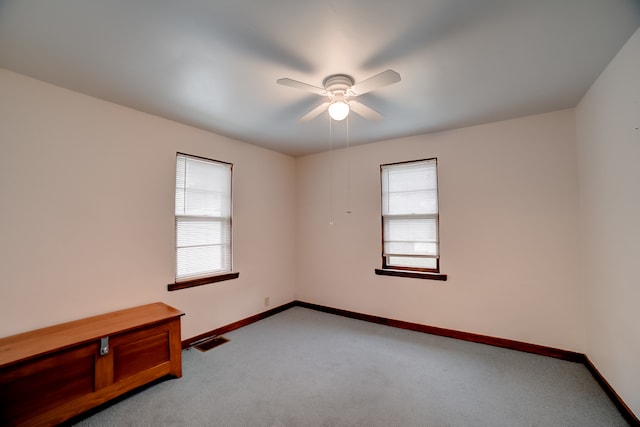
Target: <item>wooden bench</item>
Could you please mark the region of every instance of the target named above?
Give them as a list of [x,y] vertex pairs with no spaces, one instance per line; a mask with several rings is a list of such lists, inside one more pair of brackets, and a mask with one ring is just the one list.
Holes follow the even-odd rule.
[[180,318],[184,313],[163,303],[155,303],[87,318],[15,335],[0,339],[0,425],[52,425],[60,423],[138,387],[165,376],[182,377],[181,354]]

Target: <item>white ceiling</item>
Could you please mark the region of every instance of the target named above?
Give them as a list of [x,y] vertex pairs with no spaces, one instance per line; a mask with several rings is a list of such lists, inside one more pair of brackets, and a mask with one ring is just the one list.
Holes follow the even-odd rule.
[[[383,114],[384,120],[371,122],[352,114],[349,120],[350,144],[359,144],[573,107],[640,24],[640,0],[195,0],[0,0],[0,66],[70,89],[295,156],[327,150],[329,146],[329,120],[326,113],[309,122],[299,123],[297,119],[323,101],[319,96],[276,84],[277,79],[287,77],[319,86],[328,74],[345,73],[360,81],[389,68],[399,72],[403,81],[361,96],[359,100]],[[334,123],[334,147],[346,144],[345,122]]]

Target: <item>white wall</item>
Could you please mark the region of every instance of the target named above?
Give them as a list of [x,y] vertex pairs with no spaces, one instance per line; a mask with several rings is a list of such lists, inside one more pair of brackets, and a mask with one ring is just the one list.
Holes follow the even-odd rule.
[[[582,352],[584,348],[584,294],[577,277],[577,182],[574,113],[573,109],[439,133],[371,144],[300,158],[297,167],[298,240],[297,299],[352,311]],[[445,282],[374,275],[374,269],[381,266],[381,238],[379,164],[421,159],[438,157],[440,201],[441,270],[450,277]],[[346,213],[347,164],[351,166],[351,214]],[[333,170],[334,225],[329,225],[330,181]]]
[[583,254],[581,268],[587,292],[587,355],[636,415],[640,415],[640,317],[640,169],[640,29],[627,43],[592,86],[576,109],[577,136],[579,160],[580,205],[582,217]]
[[[186,312],[183,322],[183,339],[264,311],[264,297],[269,296],[273,307],[294,299],[294,274],[290,267],[294,253],[294,187],[295,159],[276,153],[86,96],[0,69],[0,238],[0,337],[6,335],[113,310],[162,300]],[[177,151],[234,163],[234,268],[241,273],[239,279],[173,292],[166,291],[174,276],[174,221],[175,155]]]

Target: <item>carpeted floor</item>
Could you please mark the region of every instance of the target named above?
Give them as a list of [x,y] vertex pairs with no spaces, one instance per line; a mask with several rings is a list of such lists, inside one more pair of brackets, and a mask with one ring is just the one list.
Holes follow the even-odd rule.
[[224,335],[231,341],[207,352],[193,350],[183,351],[183,378],[164,381],[79,422],[79,426],[383,426],[474,426],[509,427],[555,426],[596,427],[628,425],[583,365],[520,352],[382,326],[298,307]]

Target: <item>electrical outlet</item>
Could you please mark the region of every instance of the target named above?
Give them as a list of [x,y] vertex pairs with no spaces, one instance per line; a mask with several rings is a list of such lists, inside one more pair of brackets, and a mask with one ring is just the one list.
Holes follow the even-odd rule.
[[265,297],[264,300],[264,306],[267,307],[270,305],[270,299],[269,297]]

